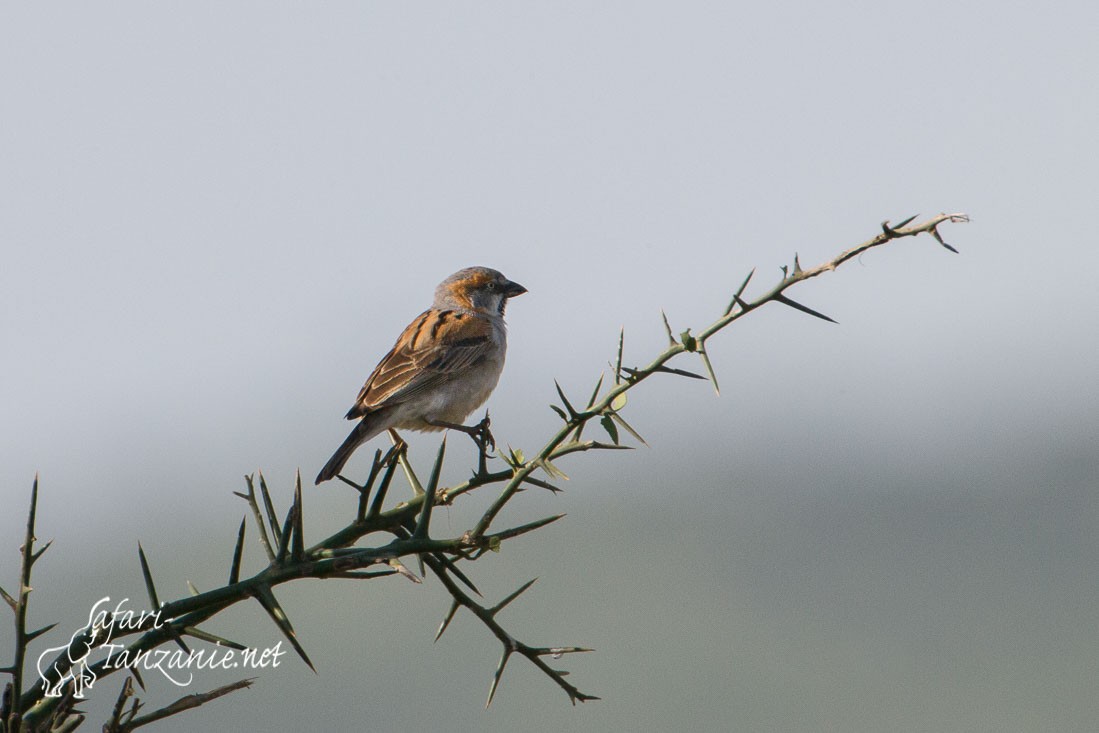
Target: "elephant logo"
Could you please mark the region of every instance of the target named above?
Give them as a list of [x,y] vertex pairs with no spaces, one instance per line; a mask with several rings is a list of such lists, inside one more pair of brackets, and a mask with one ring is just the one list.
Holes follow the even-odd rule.
[[[37,667],[46,697],[60,697],[67,682],[72,682],[75,698],[84,699],[84,691],[94,685],[96,677],[89,665],[88,660],[94,648],[92,641],[103,626],[97,623],[96,612],[100,605],[109,601],[109,597],[105,597],[95,604],[89,614],[88,624],[74,632],[68,644],[47,649],[38,656]],[[47,669],[42,668],[48,657],[58,656],[64,652],[70,663],[68,671],[62,672],[56,661]]]

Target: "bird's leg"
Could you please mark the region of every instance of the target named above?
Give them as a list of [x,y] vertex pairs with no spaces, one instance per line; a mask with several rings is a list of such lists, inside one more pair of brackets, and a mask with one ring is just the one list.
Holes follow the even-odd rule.
[[386,458],[395,457],[401,453],[407,451],[408,445],[400,435],[392,427],[387,430],[393,444],[389,452],[387,453]]
[[488,457],[488,450],[496,450],[496,444],[493,436],[489,429],[491,421],[487,410],[485,416],[477,425],[469,426],[435,420],[426,421],[433,426],[459,431],[467,434],[473,439],[478,448],[479,454],[479,467],[478,474],[487,473],[486,461]]
[[496,447],[495,439],[490,431],[491,420],[487,409],[484,418],[475,426],[473,426],[475,432],[471,434],[484,453],[485,448],[495,451]]
[[487,454],[489,449],[495,451],[496,445],[494,438],[489,429],[491,421],[487,409],[485,415],[481,422],[474,426],[475,433],[470,433],[478,447],[478,475],[484,475],[488,473],[487,462],[488,455]]

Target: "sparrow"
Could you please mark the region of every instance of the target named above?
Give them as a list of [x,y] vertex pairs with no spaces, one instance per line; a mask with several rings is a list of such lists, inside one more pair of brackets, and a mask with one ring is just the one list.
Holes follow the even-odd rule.
[[453,428],[474,435],[478,429],[461,424],[470,414],[485,402],[497,384],[504,365],[506,350],[505,310],[508,300],[528,291],[490,267],[469,267],[453,274],[436,286],[433,306],[418,316],[405,328],[396,343],[370,374],[345,418],[360,421],[320,471],[314,483],[319,484],[337,476],[358,446],[384,431],[399,428],[427,432]]

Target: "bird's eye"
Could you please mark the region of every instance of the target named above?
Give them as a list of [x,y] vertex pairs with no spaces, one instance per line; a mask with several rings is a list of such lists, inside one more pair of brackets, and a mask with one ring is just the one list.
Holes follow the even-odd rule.
[[486,284],[485,288],[490,292],[496,291],[497,285],[495,282],[490,282]]

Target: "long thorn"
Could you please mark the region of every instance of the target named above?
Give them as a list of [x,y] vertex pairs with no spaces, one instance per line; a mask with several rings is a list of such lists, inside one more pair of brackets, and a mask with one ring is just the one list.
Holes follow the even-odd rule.
[[252,475],[246,475],[245,480],[248,487],[248,493],[232,492],[236,495],[246,500],[252,510],[254,520],[258,528],[260,541],[269,562],[274,560],[275,555],[268,535],[267,528],[262,516],[256,496],[253,477]]
[[708,375],[717,395],[720,396],[720,390],[717,378],[707,352],[705,346],[701,345],[699,349],[699,353],[702,359]]
[[723,315],[727,316],[733,309],[737,305],[741,302],[741,297],[749,282],[753,276],[756,268],[753,268],[738,288],[729,304],[725,310]]
[[618,345],[616,365],[614,378],[615,386],[619,384],[622,371],[622,367],[624,343],[624,325],[620,330],[620,336]]
[[823,320],[833,323],[838,324],[838,322],[830,317],[792,300],[781,294],[777,294],[773,296],[774,300],[795,309]]
[[486,703],[486,709],[490,707],[497,689],[504,670],[511,654],[512,650],[506,646],[493,677]]
[[388,460],[389,464],[384,474],[375,494],[366,517],[368,520],[376,517],[380,515],[383,504],[392,481],[395,471],[398,465],[398,461],[395,453],[390,451]]
[[260,470],[259,475],[260,489],[271,531],[276,545],[281,545],[282,541],[282,536],[278,519],[275,509],[262,472]]
[[669,341],[669,346],[674,346],[678,343],[673,336],[671,326],[665,313],[662,309],[661,312],[664,326],[666,330],[666,334]]
[[293,526],[297,505],[293,504],[290,508],[281,529],[279,546],[275,560],[275,565],[281,565],[285,562],[288,552],[293,531]]
[[234,551],[228,583],[232,585],[239,581],[246,527],[246,517],[243,518],[238,531],[238,536]]
[[433,641],[437,642],[441,637],[454,617],[460,605],[458,601],[454,599],[448,612],[439,627]]
[[316,669],[296,637],[296,634],[290,621],[276,599],[268,585],[260,584],[255,587],[253,594],[268,613],[301,658],[315,674]]
[[152,608],[159,610],[160,606],[147,559],[140,542],[139,543],[139,558],[144,579]]
[[538,578],[533,578],[525,583],[515,591],[503,599],[497,604],[487,610],[490,615],[494,616],[517,598],[534,584]]
[[575,418],[578,414],[573,407],[565,395],[559,383],[555,379],[555,386],[560,397],[570,418]]
[[446,441],[444,435],[428,485],[424,492],[422,508],[416,525],[413,534],[413,539],[427,539],[429,524],[435,500],[437,485],[445,451]]
[[292,557],[295,562],[301,562],[304,558],[303,516],[304,512],[300,468],[296,474],[296,478],[294,502],[295,506],[294,515],[292,546]]

